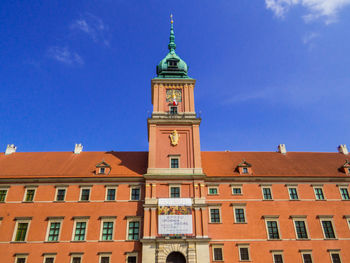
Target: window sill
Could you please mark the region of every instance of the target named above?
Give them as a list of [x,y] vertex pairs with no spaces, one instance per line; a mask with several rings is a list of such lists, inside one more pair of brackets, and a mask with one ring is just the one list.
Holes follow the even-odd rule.
[[78,243],[83,243],[87,241],[85,240],[72,240],[69,242]]
[[83,203],[87,203],[91,201],[89,200],[79,200],[78,202]]
[[289,201],[300,201],[300,199],[289,199]]
[[234,196],[243,196],[243,194],[231,194]]
[[44,241],[44,243],[59,243],[59,241]]
[[104,202],[116,202],[116,200],[104,200]]
[[114,240],[100,240],[97,242],[114,242]]
[[222,224],[222,222],[209,222],[209,224]]
[[208,196],[218,196],[220,194],[208,194]]
[[56,200],[52,202],[56,203],[65,203],[67,201],[63,200]]
[[325,199],[315,199],[315,201],[328,201]]
[[312,239],[308,238],[298,238],[295,240],[300,241],[309,241]]
[[282,239],[278,238],[280,239],[268,239],[268,241],[282,241]]
[[34,201],[22,201],[22,203],[34,203]]
[[139,242],[139,239],[135,240],[125,240],[125,242]]
[[340,201],[350,201],[350,199],[343,199]]
[[324,240],[338,240],[338,238],[324,238]]
[[261,201],[275,201],[272,199],[264,199]]
[[129,200],[129,202],[139,202],[141,200]]
[[9,242],[14,244],[17,243],[27,243],[27,241],[13,241]]
[[247,224],[247,222],[234,222],[234,224]]

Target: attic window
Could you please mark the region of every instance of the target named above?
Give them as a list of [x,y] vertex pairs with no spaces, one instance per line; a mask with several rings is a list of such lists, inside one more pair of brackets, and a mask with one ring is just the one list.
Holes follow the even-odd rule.
[[252,165],[244,160],[242,162],[237,165],[236,170],[238,170],[239,174],[244,175],[248,175],[252,174]]
[[344,172],[348,175],[350,175],[350,164],[349,160],[346,160],[346,161],[342,167]]
[[107,163],[104,161],[101,162],[96,165],[96,169],[95,173],[98,175],[109,175],[111,170],[111,166]]
[[168,63],[169,67],[177,67],[177,61],[169,61],[169,63],[168,61],[169,65]]

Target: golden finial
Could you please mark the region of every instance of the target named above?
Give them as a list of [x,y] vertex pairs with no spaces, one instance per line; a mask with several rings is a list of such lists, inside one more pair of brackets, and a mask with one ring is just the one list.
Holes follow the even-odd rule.
[[171,24],[173,24],[173,15],[171,13],[170,17],[171,19]]

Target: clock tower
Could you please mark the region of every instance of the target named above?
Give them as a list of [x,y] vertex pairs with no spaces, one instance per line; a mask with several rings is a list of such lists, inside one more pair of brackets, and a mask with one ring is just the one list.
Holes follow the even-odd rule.
[[176,47],[173,26],[173,20],[171,20],[170,40],[168,45],[169,53],[161,61],[157,67],[157,77],[153,79],[151,83],[152,89],[152,100],[153,108],[152,117],[148,119],[148,128],[149,150],[148,169],[147,174],[202,174],[200,149],[199,128],[201,119],[196,116],[194,101],[194,94],[195,80],[188,76],[188,66],[175,52]]

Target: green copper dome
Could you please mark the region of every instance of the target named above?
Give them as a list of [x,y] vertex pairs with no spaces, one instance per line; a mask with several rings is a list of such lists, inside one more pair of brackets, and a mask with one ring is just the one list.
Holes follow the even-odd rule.
[[187,76],[188,68],[188,67],[186,63],[176,54],[175,49],[176,49],[175,38],[173,27],[173,20],[171,20],[171,26],[169,42],[168,46],[169,52],[163,60],[158,64],[157,69],[157,78],[190,78]]

